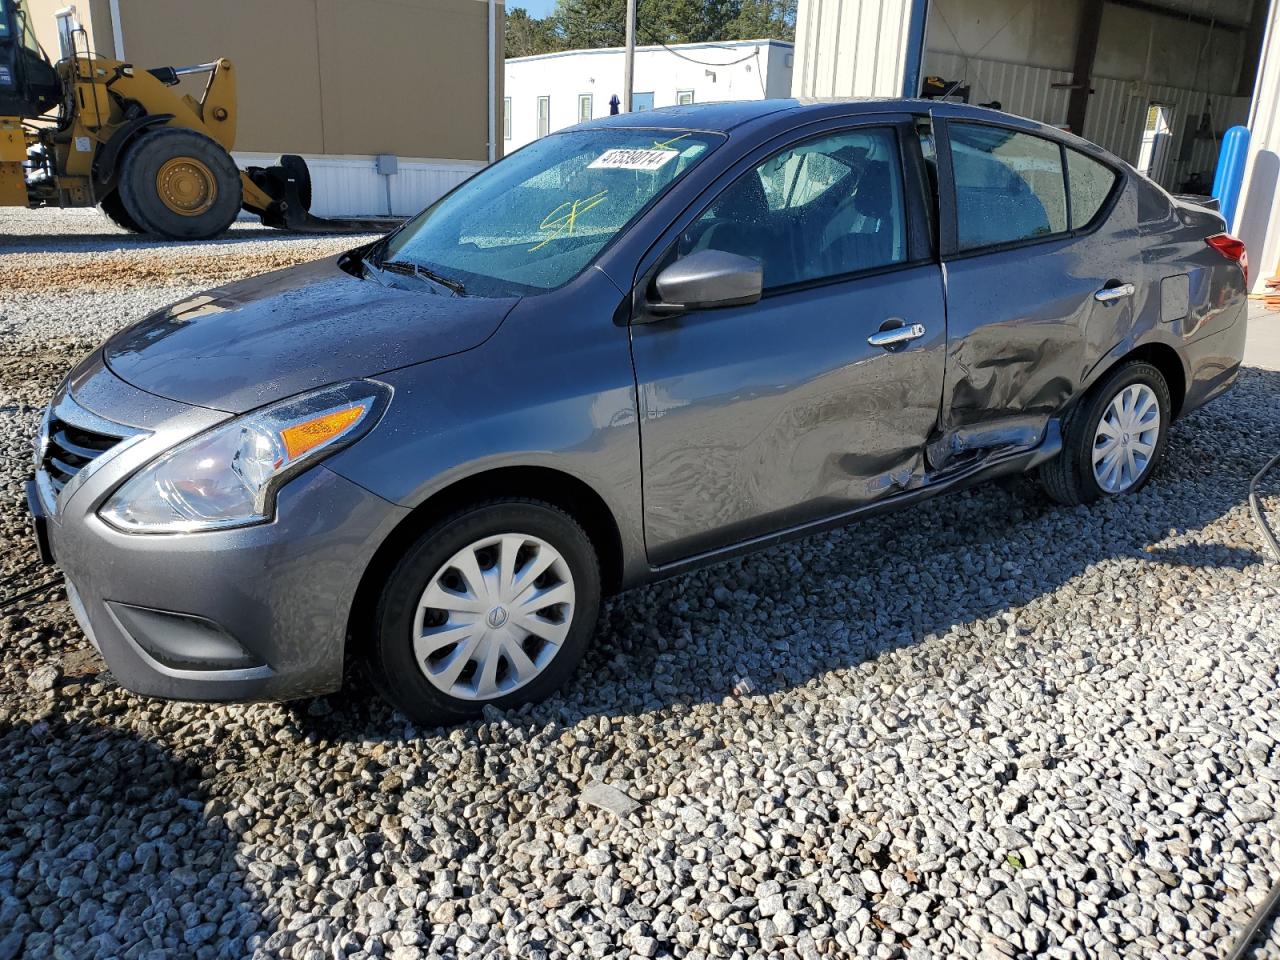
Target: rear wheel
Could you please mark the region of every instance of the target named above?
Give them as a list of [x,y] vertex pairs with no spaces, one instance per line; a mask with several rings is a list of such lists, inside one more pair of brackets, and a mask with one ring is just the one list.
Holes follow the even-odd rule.
[[600,577],[597,556],[585,532],[570,516],[548,503],[513,499],[480,504],[450,516],[423,534],[391,573],[378,604],[369,652],[373,680],[386,699],[418,723],[448,724],[479,716],[487,704],[502,708],[544,699],[560,687],[576,668],[594,631],[600,598]]
[[101,211],[117,226],[132,233],[144,233],[144,229],[137,223],[125,208],[119,190],[113,192],[103,199],[100,204]]
[[236,218],[242,205],[242,192],[239,171],[229,154],[211,138],[191,130],[173,127],[149,130],[130,146],[122,162],[119,191],[124,207],[132,219],[147,232],[171,239],[188,240],[211,238],[224,232]]
[[1158,369],[1146,362],[1133,361],[1114,368],[1066,418],[1062,454],[1041,468],[1041,480],[1050,497],[1070,506],[1107,497],[1137,492],[1151,479],[1163,455],[1170,421],[1171,400],[1168,384]]

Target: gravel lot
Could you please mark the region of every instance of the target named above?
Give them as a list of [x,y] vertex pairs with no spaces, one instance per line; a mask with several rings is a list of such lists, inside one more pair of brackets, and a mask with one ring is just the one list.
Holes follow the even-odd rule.
[[[1248,479],[1280,444],[1280,373],[1248,369],[1236,391],[1178,425],[1162,475],[1139,496],[1086,510],[1051,507],[1029,481],[992,486],[633,592],[605,606],[598,644],[567,694],[546,704],[452,730],[419,730],[374,701],[361,680],[341,695],[302,704],[214,707],[141,700],[118,688],[75,625],[61,594],[0,621],[0,960],[12,957],[653,957],[1221,957],[1280,872],[1280,673],[1280,581],[1244,504]],[[67,367],[108,332],[186,293],[229,278],[345,249],[350,238],[296,239],[244,226],[222,242],[156,247],[115,232],[95,212],[15,213],[0,217],[0,446],[4,483],[0,595],[44,580],[27,539],[20,489],[38,411]],[[582,791],[599,781],[638,801],[620,816],[585,803]]]

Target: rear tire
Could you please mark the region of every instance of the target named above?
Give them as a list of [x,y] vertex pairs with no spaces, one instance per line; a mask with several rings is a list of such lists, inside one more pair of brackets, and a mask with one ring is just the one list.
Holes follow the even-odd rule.
[[385,699],[416,722],[426,725],[450,724],[478,717],[489,704],[500,709],[542,700],[556,691],[576,669],[594,632],[600,600],[600,574],[596,552],[582,527],[565,512],[545,502],[512,498],[483,503],[449,515],[422,534],[391,573],[382,592],[366,647],[372,680]]
[[1164,454],[1170,422],[1171,398],[1166,380],[1157,368],[1143,361],[1131,361],[1115,367],[1070,411],[1063,425],[1063,448],[1060,455],[1040,469],[1041,484],[1052,499],[1067,506],[1089,503],[1105,497],[1136,493],[1152,478]]
[[101,201],[100,207],[105,216],[118,227],[132,233],[139,234],[146,231],[137,223],[125,208],[123,201],[118,190],[110,194]]
[[238,215],[242,204],[242,190],[239,171],[229,154],[214,140],[195,131],[176,127],[163,127],[145,132],[128,149],[122,162],[119,189],[124,208],[133,220],[148,233],[175,240],[195,240],[212,238],[225,232]]

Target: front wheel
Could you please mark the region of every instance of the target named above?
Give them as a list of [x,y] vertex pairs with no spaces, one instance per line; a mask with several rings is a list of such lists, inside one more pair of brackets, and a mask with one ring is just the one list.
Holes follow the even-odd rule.
[[1143,361],[1132,361],[1116,367],[1097,384],[1067,418],[1064,426],[1063,449],[1060,455],[1041,469],[1041,482],[1050,496],[1062,504],[1073,505],[1138,491],[1150,480],[1164,454],[1170,421],[1171,399],[1167,382],[1158,369]]
[[243,196],[239,170],[225,149],[209,137],[192,130],[176,127],[161,127],[147,131],[128,147],[121,165],[119,192],[124,208],[132,220],[148,233],[175,240],[209,239],[226,231],[240,212]]
[[571,516],[553,506],[539,501],[511,499],[480,504],[450,516],[423,534],[392,572],[378,603],[369,655],[374,682],[386,699],[415,721],[430,725],[454,723],[479,716],[487,704],[502,708],[542,700],[558,689],[576,668],[594,631],[600,600],[600,574],[596,554],[587,535]]

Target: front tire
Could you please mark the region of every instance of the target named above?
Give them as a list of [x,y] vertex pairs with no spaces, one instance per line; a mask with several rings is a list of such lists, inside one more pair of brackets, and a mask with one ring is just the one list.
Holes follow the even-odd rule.
[[177,127],[162,127],[147,131],[128,148],[122,163],[118,189],[125,209],[131,218],[146,232],[173,240],[196,240],[214,238],[226,231],[241,210],[243,196],[239,170],[230,156],[216,141],[195,131]]
[[1066,505],[1089,503],[1105,497],[1135,493],[1150,481],[1161,460],[1166,446],[1172,407],[1167,381],[1156,367],[1143,361],[1129,361],[1110,371],[1068,415],[1064,424],[1063,448],[1059,456],[1040,469],[1041,483],[1051,498]]
[[478,717],[488,704],[503,709],[544,699],[558,689],[576,669],[594,632],[600,599],[600,573],[596,553],[587,535],[572,517],[552,505],[535,500],[505,499],[473,506],[447,517],[420,536],[392,572],[378,602],[368,654],[373,681],[385,698],[414,721],[426,725],[450,724]]

